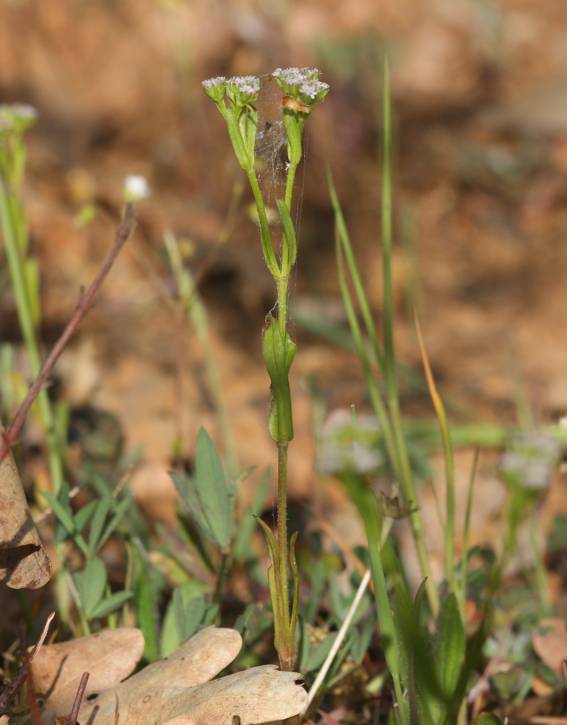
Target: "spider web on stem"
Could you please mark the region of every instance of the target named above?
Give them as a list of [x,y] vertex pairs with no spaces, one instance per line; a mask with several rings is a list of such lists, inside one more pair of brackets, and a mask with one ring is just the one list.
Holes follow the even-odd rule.
[[[287,136],[283,122],[282,99],[282,92],[273,80],[269,79],[263,83],[257,105],[259,120],[256,142],[257,173],[268,209],[268,218],[271,226],[276,230],[281,231],[276,205],[276,201],[284,197],[288,159],[287,154]],[[307,154],[307,139],[304,133],[303,148],[303,159],[298,172],[294,194],[294,205],[295,209],[292,213],[299,248],[305,174],[305,166]],[[295,289],[297,282],[297,262],[292,273],[291,287]]]

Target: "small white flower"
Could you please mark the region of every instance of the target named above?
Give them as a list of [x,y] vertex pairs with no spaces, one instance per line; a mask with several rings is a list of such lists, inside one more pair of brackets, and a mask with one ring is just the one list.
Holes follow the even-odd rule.
[[151,193],[149,185],[145,177],[141,175],[130,175],[126,177],[124,184],[124,197],[126,201],[133,202],[139,202],[149,197]]
[[237,76],[230,78],[229,83],[234,84],[241,93],[252,95],[258,94],[260,90],[260,80],[257,76],[249,75],[247,76]]
[[12,104],[0,104],[0,131],[25,131],[36,121],[39,115],[37,109],[28,104],[18,103]]
[[290,67],[285,69],[279,68],[275,69],[272,73],[272,76],[276,79],[287,85],[294,86],[299,85],[304,82],[317,79],[319,74],[318,68],[308,68]]
[[322,94],[326,94],[330,88],[329,84],[315,79],[311,79],[303,82],[300,86],[299,90],[301,94],[308,97],[309,99],[314,100],[318,99]]
[[202,81],[202,85],[207,89],[212,89],[219,86],[224,84],[227,79],[223,76],[219,76]]

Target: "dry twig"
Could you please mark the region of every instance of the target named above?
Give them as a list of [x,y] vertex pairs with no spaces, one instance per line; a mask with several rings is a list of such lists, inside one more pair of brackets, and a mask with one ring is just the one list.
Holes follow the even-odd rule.
[[126,242],[131,238],[137,223],[136,214],[133,205],[127,204],[122,221],[117,229],[114,242],[107,254],[95,278],[87,290],[81,295],[74,312],[60,337],[45,360],[37,377],[31,386],[24,400],[18,409],[11,423],[3,436],[5,444],[0,452],[0,462],[4,460],[10,451],[12,446],[17,439],[32,404],[51,373],[57,361],[74,333],[92,306],[97,293],[107,275],[110,271],[120,251]]

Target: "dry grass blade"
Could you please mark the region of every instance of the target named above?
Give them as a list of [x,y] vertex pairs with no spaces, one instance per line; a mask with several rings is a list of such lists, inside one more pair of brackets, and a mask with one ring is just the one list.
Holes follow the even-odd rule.
[[46,382],[60,356],[82,321],[89,311],[101,286],[108,275],[121,249],[134,233],[137,223],[136,212],[132,204],[128,204],[125,209],[123,219],[116,231],[114,242],[107,253],[95,278],[85,292],[81,294],[74,312],[57,341],[46,358],[38,374],[3,437],[3,444],[0,450],[0,462],[4,460],[8,455],[12,446],[17,439],[31,406]]
[[446,517],[444,534],[445,542],[445,572],[451,591],[457,595],[462,615],[464,611],[464,598],[463,593],[458,587],[455,572],[454,536],[455,520],[455,483],[453,447],[447,418],[444,406],[436,386],[430,364],[417,314],[414,310],[414,318],[419,347],[430,395],[438,421],[443,441],[446,475]]
[[56,613],[52,612],[47,619],[39,639],[24,659],[24,662],[18,674],[11,684],[7,685],[0,696],[0,716],[4,715],[12,699],[25,680],[30,665],[40,650],[46,638],[51,623]]
[[75,698],[71,712],[65,724],[66,725],[77,725],[77,721],[78,713],[82,703],[89,677],[89,673],[85,672],[82,676]]

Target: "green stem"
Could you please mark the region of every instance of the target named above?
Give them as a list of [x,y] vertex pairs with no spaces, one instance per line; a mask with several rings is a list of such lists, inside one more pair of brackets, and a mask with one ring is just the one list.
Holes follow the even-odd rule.
[[263,253],[266,264],[269,270],[273,276],[280,276],[280,268],[278,264],[271,236],[264,200],[255,171],[252,170],[247,173],[248,178],[253,194],[258,215]]
[[[26,283],[21,255],[18,243],[18,236],[25,228],[25,221],[18,202],[7,189],[4,181],[0,178],[0,214],[6,253],[12,286],[18,314],[19,323],[30,361],[31,371],[35,378],[41,369],[41,360],[32,313],[32,307]],[[38,406],[43,426],[46,432],[49,465],[54,493],[58,492],[63,482],[63,470],[54,418],[46,390],[41,390],[38,396]]]
[[392,217],[391,110],[389,66],[386,58],[384,65],[383,118],[383,163],[381,193],[382,223],[384,338],[383,351],[384,373],[388,404],[395,443],[399,482],[406,502],[413,510],[409,517],[422,576],[426,579],[425,587],[432,614],[435,618],[439,610],[439,596],[433,581],[431,568],[425,546],[421,513],[415,507],[417,499],[400,413],[394,338],[392,262]]
[[400,485],[406,502],[410,507],[409,521],[412,529],[415,546],[422,576],[426,578],[425,587],[429,604],[433,617],[436,617],[439,611],[439,595],[433,580],[432,572],[426,548],[421,514],[419,509],[416,509],[417,499],[407,448],[405,437],[403,433],[402,425],[397,394],[390,397],[389,404],[390,413],[400,468]]
[[536,586],[539,595],[542,608],[545,616],[551,616],[553,609],[550,593],[549,578],[545,563],[545,557],[538,538],[538,530],[539,526],[537,514],[537,509],[534,508],[530,513],[529,524],[530,541],[533,554]]
[[222,551],[215,588],[213,596],[213,601],[220,605],[222,601],[222,594],[224,586],[229,570],[229,560],[230,554]]
[[277,539],[279,566],[275,576],[279,576],[279,582],[275,583],[279,587],[281,599],[281,612],[284,625],[281,629],[283,635],[280,642],[280,650],[279,654],[280,664],[283,670],[293,670],[294,664],[294,644],[295,634],[290,631],[289,586],[289,560],[287,518],[287,464],[288,442],[278,442],[277,447],[278,452],[277,511]]
[[288,169],[286,181],[285,195],[284,200],[287,207],[291,213],[292,199],[296,173],[297,169],[297,165],[290,163]]

